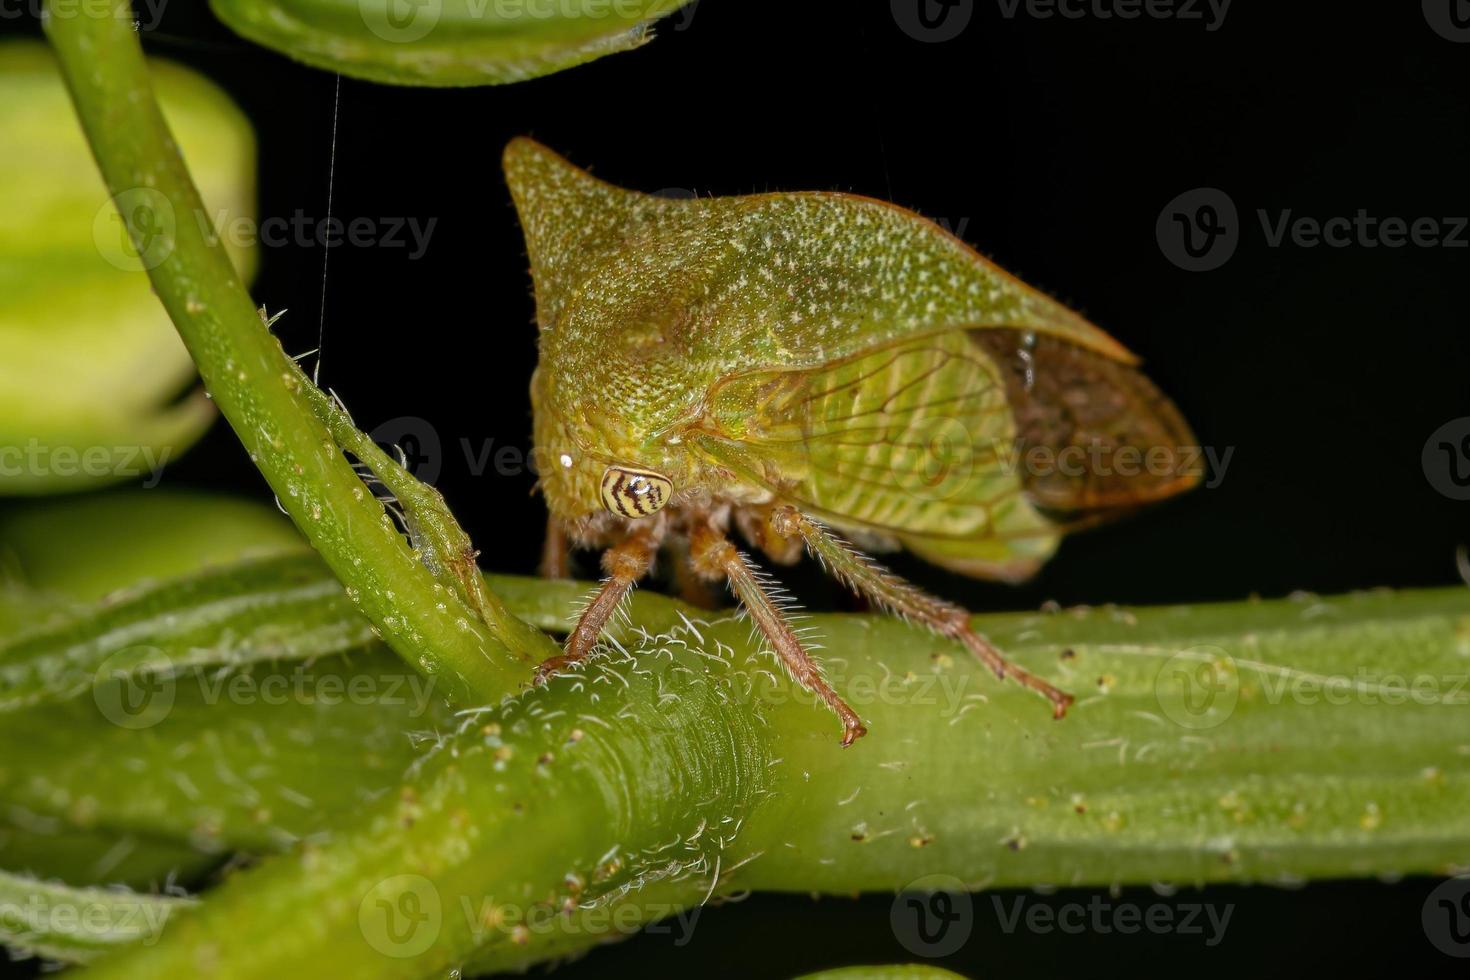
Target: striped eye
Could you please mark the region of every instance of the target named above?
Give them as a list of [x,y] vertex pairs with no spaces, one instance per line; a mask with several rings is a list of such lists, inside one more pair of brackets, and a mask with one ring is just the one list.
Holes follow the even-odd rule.
[[672,482],[664,476],[651,471],[609,466],[603,476],[600,489],[602,503],[607,510],[617,515],[628,518],[639,518],[648,516],[660,510],[666,503],[673,490]]

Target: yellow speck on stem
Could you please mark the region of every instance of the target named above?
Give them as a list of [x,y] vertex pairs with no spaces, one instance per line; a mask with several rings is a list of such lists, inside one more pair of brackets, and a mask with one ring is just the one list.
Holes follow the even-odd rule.
[[1382,814],[1378,805],[1374,802],[1369,802],[1359,820],[1360,826],[1363,830],[1372,831],[1379,829],[1382,823]]

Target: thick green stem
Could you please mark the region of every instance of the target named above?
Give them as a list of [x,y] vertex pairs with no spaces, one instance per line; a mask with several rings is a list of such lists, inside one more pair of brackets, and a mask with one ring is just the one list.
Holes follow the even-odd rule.
[[204,954],[233,976],[278,977],[288,967],[358,976],[408,977],[514,967],[580,948],[736,889],[833,893],[897,889],[934,874],[942,887],[1289,881],[1310,877],[1452,872],[1470,861],[1470,728],[1465,648],[1470,622],[1463,590],[1133,611],[1106,609],[984,617],[980,625],[1022,663],[1084,695],[1064,722],[1052,722],[1033,696],[984,674],[955,644],[892,620],[818,615],[834,684],[870,725],[871,736],[846,751],[838,746],[830,716],[776,673],[770,656],[751,646],[748,624],[730,619],[679,627],[462,723],[391,794],[337,826],[334,837],[230,879],[152,947],[103,962],[101,976],[156,976],[196,969]]
[[127,0],[117,0],[105,14],[92,5],[48,2],[46,27],[97,161],[159,296],[193,356],[207,388],[291,517],[321,554],[389,645],[417,670],[438,679],[444,693],[463,703],[490,703],[525,682],[525,663],[420,563],[377,501],[369,494],[306,399],[298,373],[262,321],[221,244],[211,233],[204,206],[156,104]]

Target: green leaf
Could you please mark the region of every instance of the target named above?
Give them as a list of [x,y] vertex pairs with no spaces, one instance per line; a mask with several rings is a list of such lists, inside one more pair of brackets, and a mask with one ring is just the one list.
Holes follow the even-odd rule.
[[22,871],[33,877],[63,881],[74,886],[117,885],[152,890],[165,883],[188,885],[202,883],[207,874],[226,859],[220,854],[201,851],[190,844],[164,840],[157,840],[104,827],[93,830],[77,830],[56,819],[35,814],[19,817],[13,814],[0,825],[0,867]]
[[[89,602],[145,581],[181,577],[207,566],[289,551],[306,551],[306,545],[289,521],[272,505],[214,495],[159,489],[144,491],[117,490],[104,494],[75,496],[17,506],[0,513],[0,563],[27,589],[53,597]],[[0,641],[10,634],[0,613]]]
[[653,21],[686,7],[685,23],[697,4],[684,0],[448,0],[210,0],[213,13],[239,34],[305,63],[354,77],[392,84],[435,86],[463,86],[512,83],[549,74],[607,55],[636,48],[649,40]]
[[[79,489],[122,480],[152,480],[202,434],[215,412],[200,392],[176,401],[194,377],[194,366],[152,293],[140,257],[128,245],[111,196],[99,177],[50,51],[34,41],[0,43],[0,159],[5,160],[5,179],[0,182],[0,292],[0,494],[37,494]],[[221,91],[197,74],[161,61],[152,65],[165,113],[200,182],[208,208],[198,215],[169,214],[168,220],[225,224],[253,216],[254,142],[248,122]],[[158,198],[149,187],[121,190],[117,200],[136,211]],[[254,265],[254,247],[226,236],[233,259],[247,274]]]

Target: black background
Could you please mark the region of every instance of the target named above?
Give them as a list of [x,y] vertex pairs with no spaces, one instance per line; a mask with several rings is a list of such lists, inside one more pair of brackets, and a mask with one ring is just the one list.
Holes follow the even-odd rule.
[[[342,80],[333,213],[342,219],[436,218],[426,255],[411,261],[406,248],[333,248],[327,281],[323,382],[338,390],[364,429],[403,415],[427,419],[443,445],[439,485],[495,570],[530,572],[537,558],[544,512],[529,473],[475,475],[461,445],[528,448],[535,331],[526,258],[497,159],[510,136],[529,133],[602,176],[632,187],[717,193],[832,188],[889,199],[943,221],[1001,264],[1074,305],[1145,358],[1148,372],[1178,403],[1206,446],[1234,450],[1221,482],[1121,524],[1071,539],[1035,582],[1018,589],[975,583],[900,558],[899,569],[974,608],[1031,608],[1043,601],[1156,603],[1453,583],[1465,505],[1435,492],[1420,460],[1431,432],[1467,412],[1466,248],[1270,247],[1256,215],[1446,217],[1469,214],[1466,69],[1470,47],[1438,36],[1416,2],[1366,5],[1235,3],[1214,32],[1202,20],[1003,17],[998,0],[976,0],[971,23],[955,40],[926,44],[901,30],[886,0],[767,3],[703,0],[689,24],[632,53],[513,88],[410,90]],[[1094,976],[1148,973],[1149,959],[1195,975],[1293,976],[1308,968],[1448,972],[1458,965],[1428,945],[1418,919],[1432,882],[1317,884],[1299,891],[1225,887],[1175,898],[1237,906],[1224,943],[1207,949],[1199,937],[1003,934],[986,896],[977,896],[975,936],[947,965],[975,976],[1069,971]],[[888,929],[889,896],[853,900],[760,896],[701,916],[691,948],[651,935],[596,953],[559,976],[698,971],[707,976],[786,976],[822,966],[911,959]],[[228,89],[254,122],[260,144],[260,216],[325,216],[335,79],[234,38],[198,4],[171,4],[149,50],[197,66]],[[1222,188],[1240,210],[1239,250],[1216,272],[1185,272],[1169,262],[1156,239],[1155,220],[1175,195],[1203,186]],[[317,347],[322,249],[266,248],[254,295],[272,310],[290,309],[278,330],[293,352]],[[269,492],[223,424],[166,474],[165,484],[267,496]],[[790,577],[815,608],[846,608],[843,595],[808,569]]]

